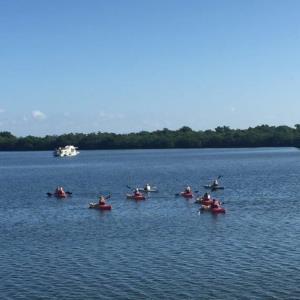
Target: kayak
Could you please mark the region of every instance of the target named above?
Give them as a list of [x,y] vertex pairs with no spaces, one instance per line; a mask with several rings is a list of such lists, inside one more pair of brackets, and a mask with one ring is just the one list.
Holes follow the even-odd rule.
[[207,211],[209,211],[213,213],[213,214],[224,213],[226,212],[224,208],[220,207],[218,208],[214,208],[212,209],[210,205],[201,205],[200,211],[202,212]]
[[211,205],[213,202],[213,200],[209,199],[204,200],[206,199],[202,199],[201,202],[201,204],[205,205],[208,206],[206,205]]
[[89,208],[92,208],[102,210],[111,210],[112,208],[112,206],[107,204],[103,204],[101,205],[98,203],[90,203],[89,206]]
[[65,192],[61,192],[63,193],[54,193],[54,196],[58,198],[66,198],[67,196]]
[[191,192],[181,192],[180,195],[185,198],[193,198],[193,193]]
[[201,205],[200,211],[207,211],[211,209],[211,206],[209,205]]
[[212,213],[216,214],[221,213],[225,213],[226,212],[224,208],[220,207],[218,208],[213,208],[211,209]]
[[211,205],[213,201],[212,199],[208,199],[198,198],[195,202],[195,203],[199,203],[204,205],[206,206]]
[[217,186],[209,185],[205,185],[204,188],[214,190],[222,190],[225,188],[222,186]]
[[127,194],[126,197],[127,199],[140,200],[145,200],[145,196],[143,194],[137,195],[131,194]]

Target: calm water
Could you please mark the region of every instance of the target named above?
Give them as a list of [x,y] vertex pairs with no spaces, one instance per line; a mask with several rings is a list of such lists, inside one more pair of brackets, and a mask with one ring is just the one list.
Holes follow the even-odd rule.
[[[175,150],[109,151],[82,151],[78,157],[65,159],[53,158],[50,152],[0,153],[0,299],[300,299],[300,207],[299,200],[300,164],[300,151],[290,148],[283,149]],[[188,200],[173,196],[187,184],[204,192],[202,186],[218,175],[223,175],[222,181],[226,189],[215,194],[225,202],[226,215],[213,216],[209,213],[198,214],[199,206]],[[147,182],[157,185],[161,192],[141,202],[126,200],[127,185],[142,185]],[[101,212],[87,208],[89,202],[96,201],[99,194],[112,192],[111,203],[114,209],[110,212]],[[61,200],[46,197],[45,193],[54,189],[58,184],[74,194],[72,198]]]

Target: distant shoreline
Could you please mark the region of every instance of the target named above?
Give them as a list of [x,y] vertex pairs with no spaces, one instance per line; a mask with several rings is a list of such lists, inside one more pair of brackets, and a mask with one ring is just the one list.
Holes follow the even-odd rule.
[[[225,147],[213,148],[142,148],[120,149],[84,149],[81,151],[130,151],[149,150],[149,151],[153,150],[157,151],[162,150],[247,150],[245,149],[253,150],[258,149],[256,150],[261,150],[265,149],[266,151],[271,149],[275,149],[288,148],[298,150],[300,151],[300,147],[296,147],[292,146],[290,147],[282,146],[278,146],[276,147],[231,147],[223,148]],[[11,153],[16,152],[14,153],[29,152],[53,152],[53,150],[0,150],[0,153]]]
[[123,134],[119,134],[102,132],[85,134],[81,133],[72,133],[60,135],[49,135],[42,137],[27,136],[25,137],[17,137],[6,131],[0,133],[0,151],[51,151],[58,147],[68,145],[73,145],[78,147],[82,150],[124,150],[153,149],[182,149],[235,148],[251,148],[274,147],[300,147],[300,126],[298,123],[295,127],[262,125],[245,129],[232,129],[226,126],[218,127],[213,130],[195,131],[190,128],[185,126],[177,130],[170,130],[166,128],[151,132],[143,131],[135,133]]

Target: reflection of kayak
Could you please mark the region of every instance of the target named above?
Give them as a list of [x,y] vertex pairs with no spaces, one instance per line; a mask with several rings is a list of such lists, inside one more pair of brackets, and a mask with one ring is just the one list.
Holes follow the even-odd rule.
[[193,198],[193,193],[191,192],[181,192],[180,195],[185,198]]
[[225,213],[225,209],[221,207],[217,207],[219,208],[213,208],[211,209],[212,213],[216,214],[221,213]]
[[222,186],[216,186],[210,185],[206,185],[203,187],[208,189],[215,190],[222,190],[225,188]]
[[112,208],[112,206],[107,204],[98,205],[100,204],[98,203],[90,203],[89,206],[89,208],[92,208],[102,210],[111,210]]
[[131,194],[127,194],[126,197],[128,199],[141,200],[145,200],[145,196],[143,194],[137,195]]

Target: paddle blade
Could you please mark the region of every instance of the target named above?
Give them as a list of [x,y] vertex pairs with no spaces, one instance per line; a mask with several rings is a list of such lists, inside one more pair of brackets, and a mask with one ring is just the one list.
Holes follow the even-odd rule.
[[53,194],[48,192],[46,193],[48,197],[51,197],[52,195]]

